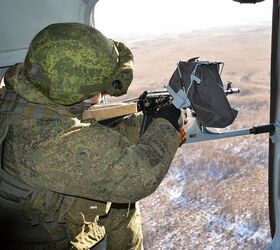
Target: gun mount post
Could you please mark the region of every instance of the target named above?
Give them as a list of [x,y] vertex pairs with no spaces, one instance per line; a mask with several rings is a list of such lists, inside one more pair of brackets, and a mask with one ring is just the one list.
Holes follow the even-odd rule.
[[187,135],[187,138],[185,144],[189,144],[194,143],[206,141],[222,139],[227,138],[240,136],[244,136],[254,134],[254,135],[264,133],[271,133],[271,137],[273,142],[279,141],[280,139],[280,122],[276,122],[272,124],[267,125],[241,129],[229,131],[220,132],[216,132],[212,131],[206,127],[203,126],[195,119],[192,126],[186,131]]

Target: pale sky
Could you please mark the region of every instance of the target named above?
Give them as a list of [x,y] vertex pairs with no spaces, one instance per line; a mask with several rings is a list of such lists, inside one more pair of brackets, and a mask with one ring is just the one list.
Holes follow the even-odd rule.
[[187,32],[192,30],[239,25],[246,25],[266,23],[270,23],[272,14],[272,0],[267,0],[257,4],[240,4],[231,0],[99,0],[95,9],[95,23],[96,27],[109,37],[126,36],[148,34],[177,33]]

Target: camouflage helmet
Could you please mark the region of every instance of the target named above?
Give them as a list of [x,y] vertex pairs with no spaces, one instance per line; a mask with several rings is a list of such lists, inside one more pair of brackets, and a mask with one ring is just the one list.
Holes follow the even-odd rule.
[[131,52],[124,44],[115,42],[107,38],[100,32],[96,29],[84,24],[76,23],[59,23],[49,25],[41,31],[33,38],[24,62],[24,74],[27,80],[41,91],[44,95],[60,104],[67,105],[73,104],[81,101],[95,94],[102,92],[106,92],[111,95],[118,96],[126,93],[133,77],[133,57]]

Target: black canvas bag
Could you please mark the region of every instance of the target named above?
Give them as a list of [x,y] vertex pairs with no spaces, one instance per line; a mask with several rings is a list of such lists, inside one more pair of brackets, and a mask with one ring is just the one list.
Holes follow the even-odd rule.
[[[172,95],[174,99],[174,104],[177,108],[181,108],[176,99],[182,97],[183,91],[186,98],[184,101],[180,100],[179,102],[187,104],[186,106],[191,106],[195,112],[199,121],[203,126],[219,128],[223,128],[233,123],[237,115],[237,110],[231,108],[224,91],[223,87],[223,83],[220,76],[219,70],[222,63],[220,62],[199,61],[195,58],[188,61],[180,61],[177,68],[170,79],[167,89],[174,91]],[[176,93],[174,98],[174,93]]]

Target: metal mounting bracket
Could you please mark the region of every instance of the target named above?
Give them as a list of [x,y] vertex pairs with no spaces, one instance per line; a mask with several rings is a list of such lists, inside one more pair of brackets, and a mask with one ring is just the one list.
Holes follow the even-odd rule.
[[202,126],[198,121],[199,120],[195,119],[191,127],[187,129],[186,134],[187,134],[187,138],[185,143],[187,144],[206,141],[215,140],[233,137],[250,135],[250,134],[273,133],[271,137],[273,143],[274,142],[279,142],[280,140],[280,122],[278,121],[273,124],[269,124],[267,125],[249,128],[220,132],[216,132],[212,131],[206,127]]

